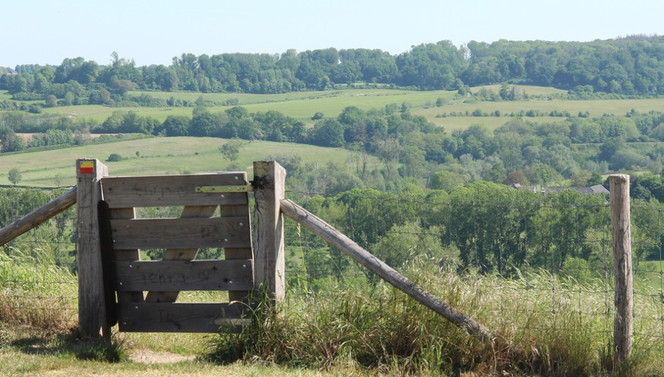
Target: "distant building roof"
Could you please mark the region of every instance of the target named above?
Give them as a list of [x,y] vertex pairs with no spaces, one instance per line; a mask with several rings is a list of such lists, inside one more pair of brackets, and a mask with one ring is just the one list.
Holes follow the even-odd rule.
[[536,192],[536,187],[534,186],[522,186],[522,185],[518,183],[515,183],[510,186],[516,189],[522,189],[527,190],[532,192]]
[[[580,192],[584,195],[593,194],[608,194],[609,192],[604,186],[600,185],[596,185],[588,187],[548,187],[544,188],[541,192],[545,194],[552,193],[559,193],[566,190],[572,190]],[[517,183],[516,183],[509,186],[516,189],[520,189],[527,190],[533,192],[538,192],[535,186],[523,186]]]
[[604,194],[610,192],[606,188],[601,185],[596,185],[588,187],[549,187],[545,188],[543,192],[547,194],[551,192],[559,193],[566,190],[572,190],[577,191],[585,195],[592,194]]

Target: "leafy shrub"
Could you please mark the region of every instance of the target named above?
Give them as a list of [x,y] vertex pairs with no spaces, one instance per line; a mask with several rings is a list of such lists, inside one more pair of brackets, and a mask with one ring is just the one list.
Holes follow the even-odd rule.
[[107,159],[106,161],[109,162],[115,162],[122,161],[124,158],[119,154],[115,153],[111,153]]

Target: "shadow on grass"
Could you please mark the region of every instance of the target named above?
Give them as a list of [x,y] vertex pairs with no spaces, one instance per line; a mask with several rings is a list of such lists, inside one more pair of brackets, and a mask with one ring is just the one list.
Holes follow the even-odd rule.
[[27,330],[16,331],[12,339],[7,344],[13,348],[21,352],[32,355],[57,355],[70,354],[74,355],[77,359],[108,362],[118,362],[127,360],[127,356],[122,344],[114,340],[109,341],[93,339],[86,339],[80,336],[77,330],[73,329],[65,333],[52,332],[40,330],[31,329]]

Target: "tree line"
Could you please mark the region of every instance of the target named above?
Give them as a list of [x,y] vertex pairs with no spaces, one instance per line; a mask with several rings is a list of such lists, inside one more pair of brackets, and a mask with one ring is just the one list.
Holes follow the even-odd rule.
[[[301,161],[283,159],[288,168],[290,196],[393,267],[402,269],[415,258],[425,258],[446,268],[514,276],[526,271],[542,269],[584,279],[599,277],[603,271],[610,277],[611,257],[605,252],[611,246],[610,213],[606,195],[585,195],[573,190],[544,195],[488,182],[476,182],[447,190],[427,189],[408,184],[398,194],[367,188],[353,188],[328,197],[303,195],[292,183],[310,178],[312,168]],[[347,276],[354,269],[353,264],[338,251],[329,250],[325,242],[289,223],[286,227],[287,250],[303,249],[304,254],[288,260],[294,272],[305,268],[312,279]],[[75,211],[69,210],[5,246],[4,251],[10,253],[12,247],[50,249],[59,265],[75,271]],[[634,199],[632,206],[633,249],[636,266],[642,261],[661,258],[661,238],[664,231],[660,217],[664,206],[657,201]],[[0,193],[0,222],[8,224],[57,196],[62,192],[19,188],[1,188]],[[159,259],[162,251],[151,250],[146,256]],[[204,255],[218,256],[221,250],[203,250]],[[329,175],[346,174],[339,170]]]
[[[216,112],[204,106],[194,108],[191,117],[170,115],[163,122],[134,112],[115,112],[103,122],[63,117],[31,116],[21,112],[7,112],[0,115],[0,152],[7,152],[61,145],[80,145],[91,142],[90,133],[119,134],[136,134],[148,136],[187,136],[302,143],[328,147],[342,147],[379,158],[384,169],[379,172],[371,172],[365,167],[358,167],[358,178],[370,187],[395,191],[406,182],[413,182],[421,186],[443,189],[481,180],[499,183],[546,186],[568,179],[572,186],[585,186],[602,183],[599,174],[611,171],[646,171],[660,177],[664,166],[664,112],[639,113],[633,110],[623,116],[605,115],[600,117],[572,116],[550,123],[536,123],[520,117],[507,118],[505,124],[492,131],[481,125],[473,125],[464,130],[450,132],[396,105],[367,111],[352,106],[346,107],[337,117],[327,117],[321,113],[315,114],[313,127],[307,127],[302,121],[285,115],[277,111],[251,112],[239,106]],[[664,202],[664,191],[656,187],[652,180],[646,180],[636,194],[643,198],[655,198]],[[26,143],[16,132],[39,133]]]
[[[611,238],[610,211],[607,194],[584,195],[574,189],[545,195],[487,182],[475,182],[452,190],[427,190],[411,185],[397,194],[368,189],[354,189],[327,198],[313,197],[304,203],[306,207],[396,269],[405,270],[415,259],[438,265],[442,268],[472,273],[497,274],[507,277],[517,277],[525,273],[543,270],[570,277],[586,283],[597,278],[610,280],[612,275]],[[298,246],[304,249],[301,257],[289,259],[293,270],[301,270],[303,263],[310,278],[345,277],[364,272],[312,235],[300,233],[296,226],[287,227],[287,238],[293,247]],[[664,231],[661,224],[662,203],[635,199],[632,203],[632,227],[634,260],[637,271],[643,269],[642,260],[661,260],[661,238]]]
[[337,86],[361,83],[414,88],[422,90],[464,90],[469,86],[509,82],[562,88],[581,96],[588,96],[595,92],[645,96],[664,94],[664,77],[660,74],[664,69],[664,36],[633,36],[625,38],[587,42],[501,41],[486,43],[473,41],[458,47],[447,41],[417,45],[404,53],[393,55],[378,49],[326,49],[302,51],[290,50],[280,54],[261,54],[231,53],[208,56],[187,53],[174,57],[171,65],[152,65],[139,67],[131,60],[121,58],[114,52],[107,66],[80,57],[64,59],[60,66],[18,65],[14,69],[0,68],[0,89],[9,91],[17,100],[42,99],[52,106],[78,104],[112,104],[121,99],[123,94],[134,89],[166,91],[273,93],[308,90],[323,90]]

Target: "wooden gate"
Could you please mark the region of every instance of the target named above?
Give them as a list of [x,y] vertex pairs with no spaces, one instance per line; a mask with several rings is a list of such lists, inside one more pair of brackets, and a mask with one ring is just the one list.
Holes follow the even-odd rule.
[[[162,176],[108,176],[108,168],[97,160],[77,160],[77,175],[79,282],[79,326],[84,335],[108,334],[110,327],[117,323],[120,331],[191,332],[217,332],[221,326],[236,327],[248,316],[251,291],[262,286],[276,300],[282,299],[284,290],[283,227],[278,203],[283,196],[284,169],[274,162],[255,162],[254,167],[254,186],[250,185],[245,172],[222,172],[218,173]],[[228,300],[211,303],[189,303],[177,302],[181,291],[228,291]],[[182,207],[180,216],[175,218],[138,218],[136,209],[141,207]],[[223,248],[224,260],[200,260],[196,258],[200,248]],[[165,249],[162,261],[142,260],[140,250]],[[252,236],[249,200],[249,192],[255,192],[255,223],[262,228]]]

